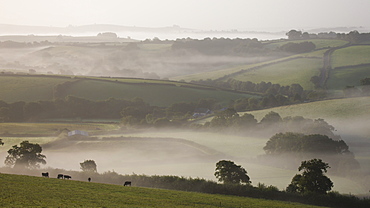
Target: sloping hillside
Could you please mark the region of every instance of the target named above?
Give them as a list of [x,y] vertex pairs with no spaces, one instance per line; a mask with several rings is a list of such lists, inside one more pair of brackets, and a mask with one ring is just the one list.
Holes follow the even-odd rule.
[[56,179],[4,174],[0,174],[0,183],[2,187],[0,190],[0,206],[3,207],[172,207],[231,207],[229,208],[240,207],[256,208],[265,207],[313,207],[315,206],[295,203],[239,197],[218,195],[205,194],[189,192],[132,187],[128,187],[113,185],[67,180]]

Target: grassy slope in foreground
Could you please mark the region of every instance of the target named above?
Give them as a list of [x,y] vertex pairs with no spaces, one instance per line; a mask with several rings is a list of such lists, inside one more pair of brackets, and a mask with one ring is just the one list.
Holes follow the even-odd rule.
[[244,197],[227,196],[168,190],[131,187],[126,187],[115,185],[102,184],[46,178],[4,174],[0,174],[0,183],[2,187],[0,190],[0,207],[21,207],[25,206],[40,207],[221,207],[248,207],[252,208],[269,207],[315,207],[313,206],[287,202],[257,199]]

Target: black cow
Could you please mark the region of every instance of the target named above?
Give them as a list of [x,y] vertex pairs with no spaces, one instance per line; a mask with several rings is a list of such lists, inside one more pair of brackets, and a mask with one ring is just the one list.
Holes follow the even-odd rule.
[[49,177],[49,173],[47,171],[46,173],[42,173],[42,177]]
[[68,175],[64,175],[64,179],[71,179],[72,177]]
[[125,181],[124,184],[124,186],[131,186],[131,181]]
[[63,174],[58,174],[57,177],[59,179],[63,179],[64,174],[63,176]]

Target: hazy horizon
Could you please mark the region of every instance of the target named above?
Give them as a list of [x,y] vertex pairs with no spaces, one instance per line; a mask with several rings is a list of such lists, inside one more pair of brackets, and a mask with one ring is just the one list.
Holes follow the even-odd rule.
[[192,0],[185,1],[181,0],[176,2],[168,0],[150,1],[145,0],[129,1],[105,0],[107,1],[87,0],[74,1],[70,0],[60,1],[48,1],[44,0],[26,1],[15,0],[11,1],[0,0],[1,5],[0,12],[0,24],[61,27],[100,24],[105,24],[142,27],[167,27],[175,25],[185,28],[208,30],[270,31],[294,29],[303,30],[327,27],[362,27],[366,28],[370,27],[370,14],[367,10],[370,6],[370,1],[364,0],[328,0],[324,1],[314,0],[310,1],[296,0],[251,0],[247,1],[241,0],[228,1],[222,0],[217,2],[209,0],[198,1]]

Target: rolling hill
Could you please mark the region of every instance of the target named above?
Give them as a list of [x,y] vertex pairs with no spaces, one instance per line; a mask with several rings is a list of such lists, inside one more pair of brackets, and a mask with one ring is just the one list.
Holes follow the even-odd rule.
[[77,181],[16,175],[0,174],[0,183],[2,187],[0,190],[0,206],[3,207],[96,207],[203,207],[244,207],[248,208],[273,207],[316,207],[316,206],[287,202],[267,200],[242,197],[206,194],[190,192],[133,187],[125,187],[121,186]]

